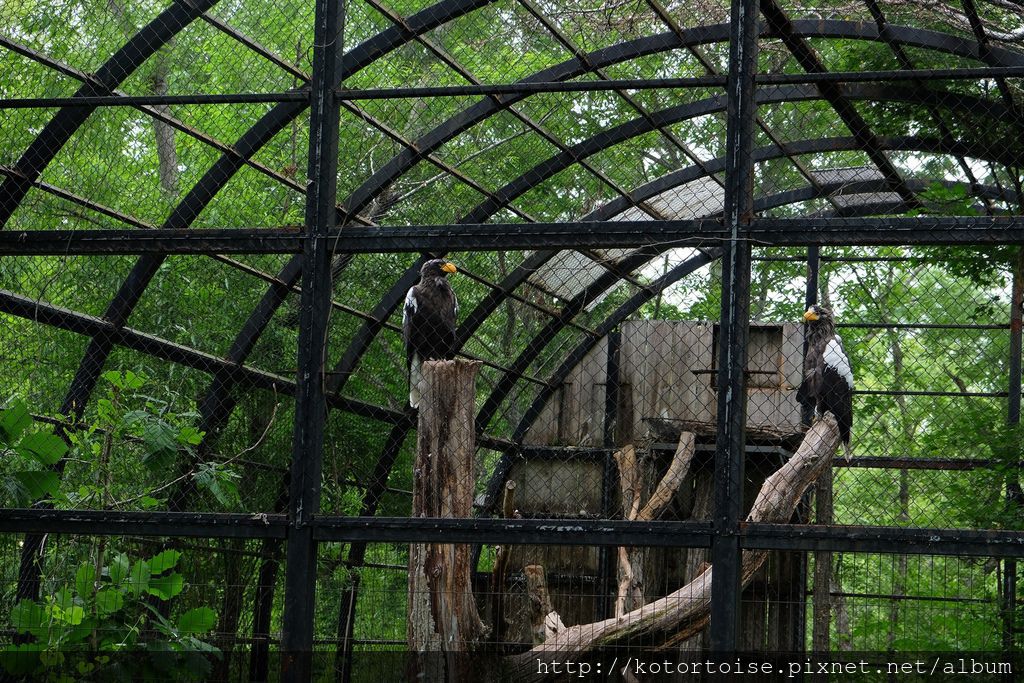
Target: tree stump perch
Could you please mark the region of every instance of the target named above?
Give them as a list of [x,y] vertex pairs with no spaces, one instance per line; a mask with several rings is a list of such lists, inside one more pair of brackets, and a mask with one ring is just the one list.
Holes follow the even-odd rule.
[[[422,398],[419,407],[412,508],[414,517],[471,518],[474,488],[475,432],[475,378],[481,363],[473,361],[450,360],[423,362]],[[464,544],[427,543],[410,545],[409,567],[407,639],[412,656],[410,675],[433,681],[468,680],[470,663],[466,653],[473,650],[485,630],[478,613],[472,590],[472,573],[470,547]]]

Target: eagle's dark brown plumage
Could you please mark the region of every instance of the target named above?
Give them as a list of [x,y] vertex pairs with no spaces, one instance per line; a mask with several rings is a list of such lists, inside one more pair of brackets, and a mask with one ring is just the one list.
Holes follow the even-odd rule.
[[842,345],[842,340],[835,332],[835,326],[831,311],[827,308],[815,305],[810,307],[803,316],[807,324],[807,340],[808,346],[804,364],[804,378],[796,396],[801,404],[815,407],[817,414],[832,413],[837,420],[841,438],[848,458],[850,454],[850,438],[853,418],[852,411],[852,396],[854,382],[851,364]]
[[403,335],[407,357],[407,367],[409,374],[409,396],[410,406],[417,408],[420,400],[421,363],[426,360],[450,359],[454,356],[455,335],[458,312],[458,304],[454,291],[446,278],[447,274],[456,272],[455,266],[443,259],[433,259],[422,264],[419,283],[410,288],[406,296],[403,314]]

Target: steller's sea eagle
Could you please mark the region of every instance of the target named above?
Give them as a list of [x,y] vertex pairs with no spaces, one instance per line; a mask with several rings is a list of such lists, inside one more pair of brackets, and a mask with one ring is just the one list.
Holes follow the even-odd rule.
[[832,413],[836,418],[847,458],[852,454],[849,446],[852,423],[852,396],[854,380],[850,362],[843,348],[841,339],[835,332],[834,320],[830,309],[813,304],[803,315],[807,325],[807,351],[804,363],[804,378],[796,397],[801,404],[814,407],[817,414]]
[[421,363],[426,360],[452,359],[454,352],[456,324],[458,313],[458,304],[454,291],[445,276],[458,270],[453,264],[443,259],[433,259],[425,262],[421,268],[419,283],[409,289],[405,299],[403,318],[403,336],[406,350],[409,381],[409,402],[411,407],[417,408],[420,400]]

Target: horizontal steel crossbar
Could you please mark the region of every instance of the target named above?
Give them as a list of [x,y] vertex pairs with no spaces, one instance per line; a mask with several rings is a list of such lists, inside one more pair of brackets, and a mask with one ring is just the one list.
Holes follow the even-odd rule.
[[[588,81],[546,81],[448,86],[438,86],[350,89],[342,88],[334,91],[335,97],[346,101],[411,98],[519,95],[537,93],[578,92],[725,87],[726,81],[724,74],[692,77],[632,79],[607,79]],[[305,102],[309,100],[308,88],[285,92],[119,96],[104,96],[11,98],[0,101],[0,109],[74,107],[167,105],[200,105],[291,102]],[[890,70],[763,74],[755,77],[757,85],[782,85],[811,83],[890,82],[950,80],[976,80],[1024,77],[1024,66]]]
[[[329,238],[334,253],[421,252],[465,252],[469,251],[598,248],[634,248],[653,245],[701,246],[716,245],[731,237],[719,219],[686,220],[444,224],[410,226],[348,227],[333,230]],[[1015,244],[1024,242],[1024,217],[946,217],[758,219],[740,233],[757,246],[855,245],[968,245]],[[20,255],[242,253],[299,253],[304,239],[295,228],[250,229],[156,230],[62,230],[0,231],[0,255]]]
[[[713,534],[711,523],[704,521],[671,521],[637,522],[618,520],[516,519],[447,519],[315,516],[308,523],[318,540],[340,542],[441,542],[607,546],[709,547]],[[1024,531],[747,523],[740,524],[740,543],[744,549],[856,552],[1003,557],[1024,557]],[[206,538],[286,538],[290,527],[287,515],[256,513],[161,512],[85,510],[5,509],[0,512],[0,533],[48,533],[93,536],[182,536]]]

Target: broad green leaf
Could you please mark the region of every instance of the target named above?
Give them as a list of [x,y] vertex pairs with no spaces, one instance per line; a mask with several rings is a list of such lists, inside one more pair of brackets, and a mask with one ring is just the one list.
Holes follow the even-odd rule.
[[140,505],[145,509],[151,509],[157,507],[161,505],[161,500],[148,496],[143,496],[139,498]]
[[101,376],[104,380],[118,388],[124,388],[124,381],[121,371],[111,370],[103,373]]
[[142,595],[148,591],[151,574],[150,565],[144,561],[136,561],[132,566],[129,577],[129,588],[132,594],[136,596]]
[[196,485],[210,492],[224,507],[233,507],[240,504],[239,491],[236,482],[240,477],[234,470],[216,463],[201,463],[195,476]]
[[50,617],[61,624],[75,626],[81,624],[85,616],[85,612],[84,608],[78,605],[74,605],[64,608],[55,604],[51,604],[49,608],[50,613]]
[[124,595],[120,590],[109,588],[100,591],[96,594],[95,601],[98,611],[101,616],[106,616],[114,613],[120,610],[124,604]]
[[67,452],[68,446],[61,438],[54,434],[45,432],[37,432],[26,436],[18,443],[17,450],[23,454],[33,458],[45,466],[54,465]]
[[170,574],[154,577],[150,579],[148,592],[153,595],[163,600],[168,600],[179,594],[182,590],[184,585],[184,581],[181,574],[175,572]]
[[58,651],[48,649],[40,653],[40,661],[44,666],[50,668],[57,667],[64,662],[64,654]]
[[112,582],[116,585],[121,584],[127,578],[130,567],[130,562],[127,556],[123,553],[119,553],[113,557],[109,567],[109,576]]
[[49,602],[56,605],[62,609],[69,609],[76,603],[74,593],[65,586],[58,590],[49,598]]
[[24,401],[18,400],[6,409],[0,412],[0,438],[6,443],[13,446],[22,433],[31,425],[32,419]]
[[12,626],[19,632],[32,632],[45,626],[46,622],[46,612],[44,607],[30,600],[24,599],[12,608],[10,618]]
[[97,410],[97,414],[101,423],[106,424],[111,424],[116,421],[117,411],[112,403],[109,399],[103,398],[96,401]]
[[156,575],[175,567],[181,556],[180,551],[170,550],[164,550],[148,560],[152,575]]
[[191,426],[185,426],[180,429],[177,437],[179,442],[188,445],[198,445],[201,443],[205,433]]
[[142,387],[146,381],[146,376],[139,374],[137,374],[130,370],[126,370],[124,373],[123,387],[130,390],[136,390]]
[[92,564],[87,562],[81,565],[76,572],[75,581],[75,588],[79,596],[85,599],[89,599],[93,595],[95,588],[95,570]]
[[58,494],[60,481],[58,475],[51,471],[34,470],[15,472],[13,475],[28,492],[31,497],[35,500],[55,496]]
[[150,567],[151,572],[154,576],[175,567],[181,556],[180,551],[170,550],[165,550],[152,557],[148,562]]
[[208,607],[200,607],[188,611],[180,615],[177,621],[178,630],[182,633],[195,634],[200,634],[205,633],[212,629],[216,623],[217,615],[215,611]]
[[128,425],[132,425],[150,420],[151,416],[147,411],[141,410],[134,410],[125,413],[122,419],[123,424]]
[[167,466],[177,453],[178,445],[174,428],[162,420],[152,418],[143,423],[142,437],[145,445],[145,453],[143,461],[147,466],[154,467]]

